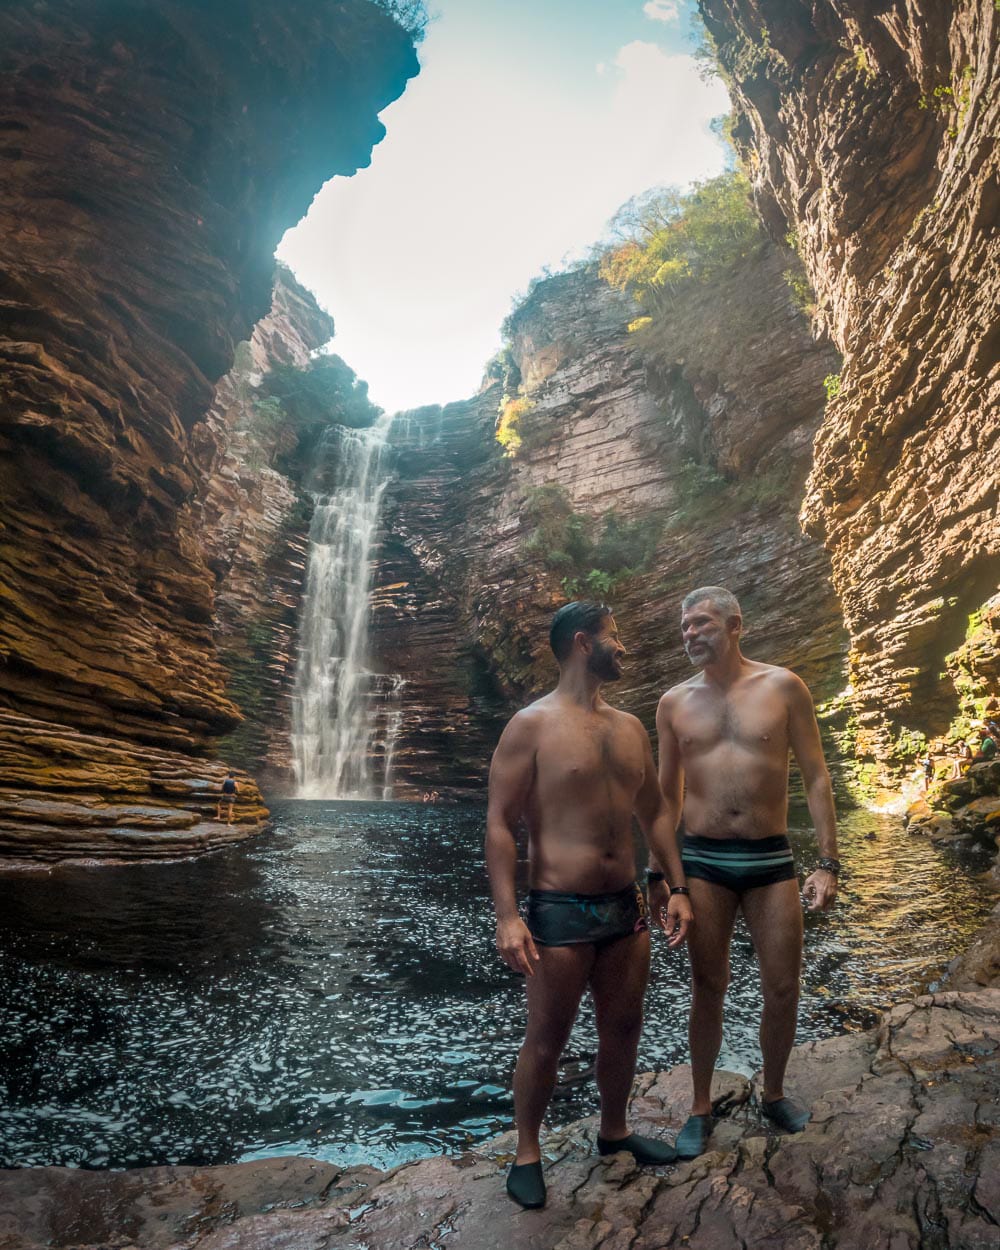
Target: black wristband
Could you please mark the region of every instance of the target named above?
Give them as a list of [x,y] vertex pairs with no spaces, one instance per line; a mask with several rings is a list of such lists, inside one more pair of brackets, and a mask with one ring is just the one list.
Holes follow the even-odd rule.
[[690,895],[690,889],[686,886],[670,886],[670,895]]
[[841,864],[839,860],[831,857],[821,857],[817,865],[818,869],[826,871],[838,878],[841,871]]
[[663,882],[665,879],[665,873],[661,871],[651,870],[647,870],[646,876],[647,883],[652,883]]

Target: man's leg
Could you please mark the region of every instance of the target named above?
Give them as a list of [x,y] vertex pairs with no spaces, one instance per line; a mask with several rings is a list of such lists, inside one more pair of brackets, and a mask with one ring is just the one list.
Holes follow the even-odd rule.
[[774,1102],[784,1097],[783,1083],[786,1065],[795,1039],[802,957],[803,929],[802,908],[797,880],[788,880],[746,891],[740,900],[760,966],[764,1004],[760,1029],[760,1038],[764,1067],[763,1102]]
[[515,1118],[518,1136],[516,1164],[534,1163],[540,1159],[539,1133],[544,1115],[554,1089],[559,1059],[571,1031],[595,958],[595,947],[590,943],[564,946],[538,946],[539,959],[534,968],[534,974],[526,978],[528,1009],[527,1030],[514,1073]]
[[693,1082],[692,1116],[711,1115],[711,1082],[722,1041],[723,1007],[725,993],[729,983],[729,951],[739,898],[732,890],[697,878],[690,878],[689,885],[695,920],[689,931],[687,940],[692,974],[692,1005],[689,1023],[689,1037]]
[[627,1105],[634,1077],[636,1057],[643,1019],[643,1001],[648,981],[650,962],[650,936],[648,931],[618,939],[598,949],[590,979],[594,999],[598,1038],[596,1075],[600,1096],[601,1119],[600,1136],[606,1140],[617,1141],[629,1135],[626,1123]]

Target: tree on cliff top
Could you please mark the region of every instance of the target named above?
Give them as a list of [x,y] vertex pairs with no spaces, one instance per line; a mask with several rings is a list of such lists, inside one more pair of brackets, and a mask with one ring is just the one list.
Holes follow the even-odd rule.
[[698,184],[686,195],[669,188],[656,188],[626,202],[611,222],[612,243],[600,261],[600,275],[617,289],[627,291],[648,311],[659,311],[669,305],[677,291],[691,282],[712,281],[752,254],[765,242],[765,235],[750,198],[750,183],[740,171],[733,170]]
[[373,0],[377,7],[388,13],[407,33],[415,43],[420,42],[426,33],[426,28],[429,18],[424,0]]
[[354,371],[337,355],[331,354],[314,359],[305,369],[290,365],[277,365],[264,378],[263,389],[267,395],[278,400],[300,435],[335,424],[356,428],[371,426],[382,410],[369,400],[367,382],[358,379]]

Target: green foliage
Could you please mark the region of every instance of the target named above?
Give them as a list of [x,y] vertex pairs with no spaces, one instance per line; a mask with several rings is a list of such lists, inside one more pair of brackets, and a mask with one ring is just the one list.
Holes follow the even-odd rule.
[[374,0],[375,5],[391,15],[416,44],[423,40],[428,22],[428,16],[424,0]]
[[814,294],[803,266],[785,268],[783,275],[784,281],[791,291],[794,302],[799,309],[808,315],[815,311],[815,303]]
[[681,525],[695,518],[706,505],[720,496],[729,484],[725,478],[709,465],[688,458],[678,465],[673,476],[673,484],[677,509],[674,524]]
[[321,430],[332,424],[341,424],[355,429],[370,426],[382,411],[368,400],[368,384],[358,379],[353,370],[338,356],[332,354],[316,358],[304,368],[288,365],[278,365],[266,375],[262,389],[267,397],[277,400],[301,434]]
[[889,754],[893,758],[905,764],[923,756],[927,749],[927,738],[923,732],[903,727],[899,732],[892,744]]
[[868,59],[867,52],[863,45],[858,44],[851,48],[847,57],[837,68],[836,77],[841,78],[853,71],[857,78],[862,78],[869,83],[876,75]]
[[780,464],[753,473],[743,478],[731,481],[709,465],[692,460],[685,460],[678,465],[673,474],[675,509],[670,528],[681,529],[703,523],[707,515],[716,521],[757,508],[770,508],[777,504],[787,504],[792,494],[787,468]]
[[627,202],[612,221],[612,234],[622,241],[605,252],[600,263],[600,275],[613,287],[630,292],[644,310],[665,310],[680,290],[690,284],[708,282],[728,272],[743,259],[752,255],[764,242],[764,233],[751,204],[749,180],[739,171],[732,171],[698,184],[686,196],[673,189],[660,188]]
[[974,66],[969,64],[948,83],[935,86],[929,94],[922,94],[918,101],[918,107],[932,112],[942,117],[951,117],[952,121],[946,132],[950,137],[955,138],[971,103],[971,90],[974,73]]
[[828,403],[839,396],[841,389],[841,379],[839,374],[827,374],[823,380],[823,385],[826,395]]
[[598,521],[575,511],[564,488],[557,483],[548,483],[528,492],[525,503],[525,515],[535,528],[526,545],[527,552],[540,558],[547,567],[564,575],[561,580],[562,589],[570,597],[585,595],[606,598],[621,581],[649,569],[663,527],[657,518],[646,517],[627,522],[612,508]]

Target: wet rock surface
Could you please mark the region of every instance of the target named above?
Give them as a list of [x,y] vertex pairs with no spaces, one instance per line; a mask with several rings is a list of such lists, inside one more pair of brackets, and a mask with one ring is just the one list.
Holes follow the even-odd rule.
[[927,792],[908,807],[905,819],[910,832],[943,841],[963,839],[994,849],[1000,841],[1000,760],[972,765],[961,777],[931,786]]
[[[681,1244],[711,1250],[732,1245],[792,1247],[996,1248],[1000,1235],[1000,988],[932,993],[891,1009],[877,1029],[796,1048],[789,1071],[789,1087],[813,1107],[813,1120],[804,1133],[790,1138],[771,1129],[756,1110],[756,1087],[735,1074],[717,1073],[713,1094],[717,1117],[708,1153],[698,1159],[655,1170],[637,1168],[629,1156],[597,1157],[593,1118],[553,1131],[544,1142],[549,1200],[543,1211],[522,1212],[507,1199],[502,1183],[514,1143],[510,1134],[462,1157],[427,1159],[383,1174],[369,1168],[340,1169],[305,1159],[275,1159],[220,1168],[155,1168],[114,1174],[34,1168],[0,1174],[0,1244],[7,1250],[32,1250],[44,1246],[120,1249],[132,1246],[197,1250],[411,1249],[454,1246],[479,1250],[660,1250]],[[638,1078],[632,1119],[639,1130],[672,1138],[687,1116],[689,1071],[682,1068]]]

